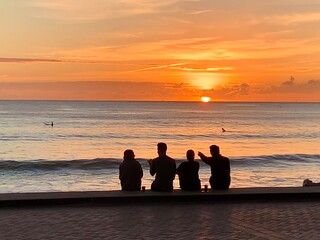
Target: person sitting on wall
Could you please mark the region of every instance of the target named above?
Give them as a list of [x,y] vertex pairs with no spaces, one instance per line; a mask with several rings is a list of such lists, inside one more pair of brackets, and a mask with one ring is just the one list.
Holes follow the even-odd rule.
[[155,175],[155,179],[152,184],[151,186],[151,190],[154,191],[171,192],[173,189],[173,180],[175,179],[176,169],[176,165],[175,160],[170,157],[166,154],[167,150],[167,146],[166,144],[161,142],[157,144],[158,157],[152,160],[149,160],[150,170],[151,177]]
[[215,145],[211,145],[210,148],[211,157],[209,157],[205,156],[202,152],[198,152],[198,156],[200,157],[202,161],[211,166],[211,171],[210,184],[212,189],[216,189],[225,190],[229,188],[231,180],[230,173],[230,163],[229,158],[225,157],[220,154],[220,151],[219,146]]
[[195,154],[193,150],[188,150],[186,154],[187,160],[189,161],[182,162],[177,169],[176,173],[179,177],[180,187],[182,190],[191,191],[199,191],[201,188],[201,186],[198,171],[199,173],[199,163],[195,161],[194,162]]
[[119,167],[119,178],[121,182],[121,184],[122,190],[127,191],[140,191],[141,187],[141,180],[143,176],[143,171],[141,166],[139,162],[135,160],[135,156],[133,150],[129,149],[124,151],[124,155],[123,160]]

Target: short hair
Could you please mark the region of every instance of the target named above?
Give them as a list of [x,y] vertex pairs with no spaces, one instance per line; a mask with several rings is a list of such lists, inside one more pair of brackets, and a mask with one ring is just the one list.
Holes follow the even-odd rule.
[[167,147],[166,143],[161,142],[157,144],[158,150],[163,151],[161,152],[166,152],[167,151]]
[[210,150],[211,152],[220,153],[220,151],[219,146],[215,145],[211,145],[210,148]]
[[195,154],[193,150],[191,149],[187,151],[186,155],[188,160],[190,159],[194,160]]
[[124,159],[128,159],[131,158],[132,154],[133,156],[134,154],[133,150],[129,149],[128,149],[124,151]]

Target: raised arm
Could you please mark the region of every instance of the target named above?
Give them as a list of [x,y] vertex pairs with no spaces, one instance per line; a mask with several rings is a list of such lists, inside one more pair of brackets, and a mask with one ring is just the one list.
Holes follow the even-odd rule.
[[198,152],[198,155],[202,161],[209,165],[211,164],[211,159],[212,161],[211,157],[209,157],[205,156],[202,152]]

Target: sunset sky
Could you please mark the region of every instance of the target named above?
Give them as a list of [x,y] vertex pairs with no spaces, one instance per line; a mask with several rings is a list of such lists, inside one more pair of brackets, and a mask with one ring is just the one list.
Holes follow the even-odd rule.
[[0,99],[122,100],[197,101],[203,96],[210,96],[213,101],[296,101],[301,102],[320,101],[320,0],[270,0],[266,1],[252,0],[227,0],[223,1],[211,0],[78,0],[0,0]]

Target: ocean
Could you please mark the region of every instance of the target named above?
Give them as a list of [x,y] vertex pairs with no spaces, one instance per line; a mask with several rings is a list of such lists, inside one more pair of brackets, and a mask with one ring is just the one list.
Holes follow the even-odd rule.
[[[208,103],[194,102],[117,102],[107,101],[103,102],[83,101],[0,101],[0,192],[38,192],[119,190],[118,167],[122,160],[124,150],[132,148],[144,171],[143,184],[148,190],[153,179],[150,175],[148,165],[146,160],[157,157],[157,142],[165,142],[168,146],[168,155],[176,159],[178,165],[185,160],[185,153],[189,149],[209,155],[209,146],[215,144],[220,146],[221,154],[230,158],[231,166],[232,187],[300,186],[306,177],[320,182],[320,103],[264,103],[212,102]],[[210,176],[210,167],[200,161],[200,176],[202,185],[207,184]],[[180,188],[177,177],[173,187]]]

